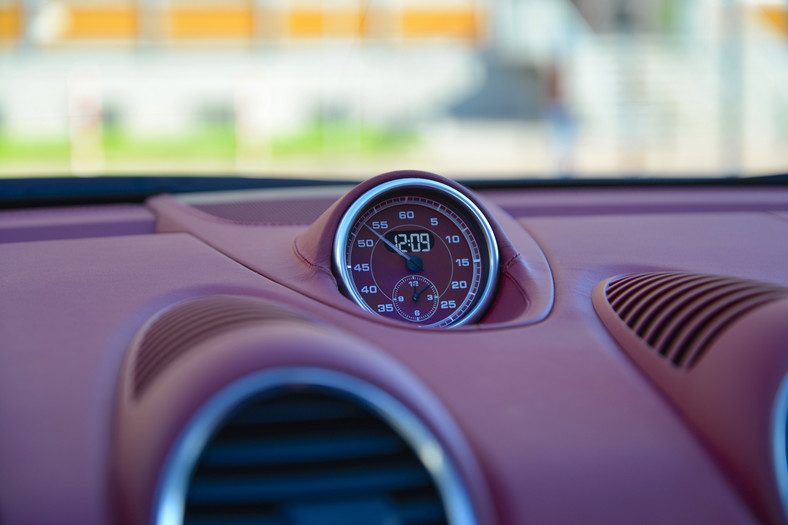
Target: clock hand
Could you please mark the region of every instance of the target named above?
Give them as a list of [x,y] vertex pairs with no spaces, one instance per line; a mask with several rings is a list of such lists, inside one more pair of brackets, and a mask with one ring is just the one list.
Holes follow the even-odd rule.
[[393,250],[406,260],[408,269],[412,272],[417,272],[423,270],[423,262],[421,258],[417,256],[410,256],[402,251],[398,247],[372,228],[367,224],[363,225],[368,229]]
[[429,288],[431,287],[428,283],[423,289],[419,291],[414,291],[417,290],[417,287],[413,286],[414,292],[412,299],[416,303],[419,299],[421,294]]

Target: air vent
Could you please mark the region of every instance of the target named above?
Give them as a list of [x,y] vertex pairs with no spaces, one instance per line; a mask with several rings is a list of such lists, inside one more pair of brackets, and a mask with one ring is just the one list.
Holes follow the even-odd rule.
[[175,306],[162,314],[144,329],[144,333],[138,340],[134,370],[134,393],[138,398],[145,389],[162,370],[184,352],[201,341],[244,325],[274,320],[303,320],[303,318],[281,307],[260,299],[238,296],[213,296],[192,300]]
[[283,387],[258,395],[238,406],[214,432],[198,459],[185,493],[184,524],[257,523],[276,525],[360,525],[365,524],[437,525],[447,523],[447,516],[437,488],[430,474],[404,439],[377,415],[346,394],[324,387]]
[[[635,274],[618,277],[610,280],[604,290],[606,301],[618,317],[642,340],[676,367],[689,369],[698,363],[710,345],[721,332],[738,318],[753,309],[772,301],[788,297],[788,289],[763,282],[713,275],[663,272]],[[597,310],[604,321],[606,317],[598,306]]]

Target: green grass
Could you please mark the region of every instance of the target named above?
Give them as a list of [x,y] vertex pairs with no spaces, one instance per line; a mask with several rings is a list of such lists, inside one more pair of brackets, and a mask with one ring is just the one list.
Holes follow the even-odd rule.
[[369,156],[394,153],[405,150],[417,144],[417,135],[410,131],[395,131],[367,126],[358,126],[342,121],[315,121],[301,131],[288,137],[276,138],[272,141],[272,155],[277,156],[308,156],[357,154]]
[[108,128],[104,131],[103,138],[105,161],[109,163],[128,160],[191,160],[195,159],[230,160],[235,157],[235,135],[232,126],[205,126],[185,136],[162,139],[142,139],[130,136],[119,129]]
[[[371,157],[405,151],[418,143],[416,132],[383,129],[371,126],[361,126],[341,121],[313,121],[303,129],[290,135],[273,138],[270,145],[260,144],[258,149],[255,144],[245,146],[244,155],[290,159],[301,157],[317,160],[321,158],[356,155]],[[104,159],[107,166],[139,161],[165,161],[172,164],[181,160],[185,163],[201,160],[232,162],[236,155],[236,140],[234,127],[230,124],[202,126],[183,136],[159,139],[143,139],[130,135],[117,126],[105,126],[102,135]],[[0,169],[3,164],[50,165],[57,163],[68,165],[70,158],[70,145],[67,138],[55,139],[24,140],[0,133]]]
[[70,146],[68,140],[64,139],[41,139],[37,140],[25,139],[16,139],[0,133],[0,165],[4,162],[24,162],[28,161],[49,162],[68,162],[70,155]]

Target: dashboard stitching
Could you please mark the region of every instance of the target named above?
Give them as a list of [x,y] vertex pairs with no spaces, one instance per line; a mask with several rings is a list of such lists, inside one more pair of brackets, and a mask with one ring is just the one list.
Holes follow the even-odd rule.
[[332,272],[321,265],[310,260],[300,249],[298,245],[298,239],[295,240],[297,241],[293,243],[293,250],[295,254],[298,258],[312,269],[330,277],[336,284],[336,280]]
[[[519,281],[505,270],[502,272],[502,276],[507,279],[514,284],[524,297],[527,299],[530,298],[526,290]],[[529,302],[530,304],[530,299]]]
[[517,260],[522,258],[520,252],[516,253],[508,259],[505,263],[501,265],[501,271],[504,272],[508,272],[511,267],[514,266],[517,261]]
[[781,220],[785,221],[788,220],[788,214],[787,216],[784,212],[774,211],[770,211],[766,214],[776,217]]

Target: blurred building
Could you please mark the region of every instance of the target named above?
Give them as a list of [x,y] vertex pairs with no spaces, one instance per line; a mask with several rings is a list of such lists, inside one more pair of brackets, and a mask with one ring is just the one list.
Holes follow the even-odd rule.
[[784,145],[788,137],[788,8],[780,0],[431,0],[0,0],[0,137],[67,137],[88,167],[93,156],[101,166],[103,138],[111,129],[150,140],[188,134],[202,126],[231,128],[239,157],[267,158],[277,137],[294,136],[325,121],[341,121],[355,127],[359,144],[369,129],[419,133],[421,151],[404,159],[435,169],[485,169],[492,157],[512,172],[641,173],[745,171],[764,172],[788,166]]
[[28,44],[33,47],[129,45],[186,46],[195,44],[265,46],[328,38],[359,38],[383,41],[438,39],[478,41],[486,29],[486,2],[471,0],[441,0],[427,4],[419,1],[379,0],[364,2],[353,0],[337,0],[330,2],[308,0],[0,0],[0,38],[6,48]]

